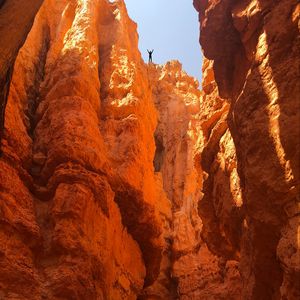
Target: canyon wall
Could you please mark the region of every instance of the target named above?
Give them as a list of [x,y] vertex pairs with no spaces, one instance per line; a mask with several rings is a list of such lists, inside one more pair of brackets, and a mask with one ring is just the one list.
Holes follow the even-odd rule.
[[1,227],[0,299],[135,299],[145,285],[152,283],[158,275],[163,247],[161,214],[170,215],[169,209],[155,180],[153,169],[153,160],[155,145],[153,136],[156,124],[156,111],[153,103],[144,65],[137,50],[137,40],[136,25],[129,19],[123,2],[112,4],[106,1],[62,1],[46,0],[41,8],[30,33],[16,60],[5,118],[5,134],[2,142],[3,156],[0,161]]
[[[2,138],[4,127],[4,117],[7,100],[14,63],[20,48],[24,43],[33,23],[35,16],[43,1],[44,0],[31,0],[29,4],[27,0],[1,0],[0,3],[0,139]],[[0,150],[0,156],[1,154],[1,148]]]
[[[234,212],[235,232],[230,240],[229,254],[234,256],[234,250],[238,250],[240,259],[239,267],[243,282],[242,299],[298,299],[300,295],[300,281],[299,192],[300,106],[299,55],[300,51],[299,30],[300,6],[298,0],[270,1],[253,0],[243,1],[210,1],[194,0],[194,6],[199,11],[200,29],[200,41],[205,56],[211,61],[220,96],[227,99],[230,104],[228,119],[229,128],[236,150],[237,165],[234,171],[234,177],[239,178],[241,189],[236,189],[242,202],[238,204],[241,212]],[[205,240],[215,254],[221,249],[211,237],[219,233],[219,228],[214,221],[207,225]],[[217,189],[215,183],[211,183],[204,191],[207,207],[213,207],[215,199],[211,195],[212,188]],[[199,202],[199,214],[203,217],[207,212]],[[204,159],[202,165],[205,171],[209,167]],[[214,218],[220,222],[216,206]]]
[[[213,254],[207,246],[202,237],[209,221],[209,212],[205,218],[200,218],[198,212],[199,200],[203,198],[202,187],[205,180],[200,163],[203,150],[210,141],[210,131],[227,114],[228,104],[215,93],[213,72],[209,64],[205,66],[204,82],[211,83],[211,96],[208,95],[209,91],[208,86],[205,92],[200,92],[197,81],[189,76],[182,70],[179,62],[173,61],[163,66],[152,66],[148,67],[153,94],[153,100],[158,111],[158,124],[155,132],[156,150],[154,161],[155,171],[162,179],[163,187],[171,204],[172,212],[172,217],[170,225],[171,231],[168,238],[171,242],[164,258],[171,267],[171,276],[177,289],[177,297],[171,294],[156,294],[156,285],[154,291],[155,299],[216,299],[240,299],[240,279],[236,257],[225,257]],[[226,209],[231,210],[233,206],[233,197],[231,196],[226,199],[229,203],[222,213],[226,219],[229,215]],[[224,159],[226,166],[229,161],[225,157]]]
[[[3,152],[0,164],[0,299],[152,299],[299,299],[299,292],[299,214],[299,67],[299,38],[297,26],[299,19],[299,5],[296,0],[272,1],[193,0],[200,16],[201,42],[204,52],[202,92],[197,81],[183,72],[180,62],[172,61],[164,65],[145,64],[139,52],[136,25],[128,16],[124,1],[92,0],[45,0],[12,69],[13,57],[10,61],[12,78],[5,115],[5,128],[1,145]],[[16,56],[20,43],[8,53]],[[20,31],[23,40],[27,33]]]
[[[207,299],[240,299],[241,281],[238,270],[237,239],[233,237],[234,227],[229,221],[234,216],[236,223],[240,221],[239,209],[240,205],[239,184],[236,180],[235,150],[225,121],[229,105],[218,96],[211,63],[207,60],[204,66],[204,91],[200,92],[198,82],[183,71],[180,62],[173,61],[161,66],[144,63],[138,50],[138,38],[135,24],[129,19],[124,2],[66,0],[62,1],[46,0],[38,13],[31,31],[16,60],[5,116],[5,129],[2,143],[3,155],[0,161],[1,231],[0,297],[6,299]],[[217,223],[214,211],[201,191],[204,185],[215,197],[216,206],[221,203]],[[211,184],[220,177],[228,185],[226,200]],[[215,239],[222,238],[216,248],[226,242],[219,253],[213,253],[214,247],[206,247],[205,236]],[[208,217],[201,218],[198,213],[198,205],[201,198]],[[212,236],[209,227],[213,222],[218,229],[218,235]],[[204,174],[200,162],[205,160],[208,164]],[[217,167],[211,168],[212,160]]]

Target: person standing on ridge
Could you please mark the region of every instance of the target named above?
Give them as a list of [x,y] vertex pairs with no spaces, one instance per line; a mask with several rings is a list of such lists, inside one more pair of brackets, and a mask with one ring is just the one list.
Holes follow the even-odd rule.
[[151,62],[152,64],[152,55],[154,51],[154,49],[151,50],[153,51],[149,51],[147,48],[147,51],[149,55],[149,59],[148,63],[150,63]]

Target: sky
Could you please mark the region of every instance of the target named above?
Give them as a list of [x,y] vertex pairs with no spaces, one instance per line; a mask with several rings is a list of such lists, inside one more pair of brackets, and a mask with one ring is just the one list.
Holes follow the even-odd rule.
[[179,60],[183,65],[183,69],[190,75],[194,76],[201,82],[202,55],[199,43],[199,26],[197,13],[193,6],[192,0],[125,0],[129,15],[138,25],[139,41],[139,48],[145,61],[148,61],[148,56],[147,49],[151,50],[154,49],[153,58],[153,62],[159,64],[163,64],[170,60],[175,59]]

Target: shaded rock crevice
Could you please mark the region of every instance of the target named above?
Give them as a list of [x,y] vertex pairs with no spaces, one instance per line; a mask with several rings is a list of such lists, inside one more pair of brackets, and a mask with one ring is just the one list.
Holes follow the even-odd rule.
[[45,68],[47,56],[49,50],[50,44],[50,35],[49,26],[45,25],[41,33],[42,37],[42,43],[39,52],[37,56],[37,63],[35,66],[34,74],[34,78],[31,86],[26,86],[26,92],[28,100],[28,107],[25,113],[29,120],[28,130],[28,134],[33,137],[36,124],[35,116],[39,103],[40,91],[40,87],[45,77]]
[[[299,219],[299,104],[296,100],[299,93],[298,76],[299,46],[298,27],[300,8],[296,0],[272,1],[193,0],[200,15],[201,41],[204,51],[202,92],[197,81],[183,72],[180,62],[172,61],[163,65],[145,64],[138,49],[137,26],[128,16],[124,1],[88,0],[45,0],[24,45],[17,55],[20,39],[25,39],[23,17],[16,11],[22,30],[16,34],[17,44],[8,44],[9,55],[0,47],[0,89],[9,96],[5,112],[5,133],[2,142],[3,156],[0,160],[0,274],[0,298],[9,299],[184,299],[298,299],[300,292],[296,283],[299,276],[299,247],[297,238]],[[7,30],[12,15],[2,19],[4,9],[15,7],[14,0],[7,0],[0,10],[0,39],[7,40]],[[27,17],[32,20],[32,10]]]
[[26,11],[22,8],[26,6],[26,1],[21,1],[10,0],[6,1],[1,1],[0,6],[0,33],[1,39],[0,54],[1,52],[0,61],[0,137],[0,142],[3,137],[4,133],[5,111],[7,103],[7,98],[9,94],[10,83],[15,60],[19,50],[23,45],[32,26],[35,16],[43,1],[41,0],[34,0]]

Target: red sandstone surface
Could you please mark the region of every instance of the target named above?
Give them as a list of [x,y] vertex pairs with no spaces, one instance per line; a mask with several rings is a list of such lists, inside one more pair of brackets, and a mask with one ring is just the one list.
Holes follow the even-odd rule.
[[[10,80],[6,70],[13,69],[5,116],[5,128],[1,142],[0,173],[0,299],[95,299],[111,300],[128,299],[237,300],[300,299],[299,176],[299,31],[298,27],[300,8],[297,0],[267,1],[193,0],[200,17],[201,44],[204,54],[202,91],[197,81],[184,72],[178,60],[161,65],[145,65],[138,50],[138,37],[135,23],[130,20],[123,0],[112,3],[106,0],[44,0],[30,31],[32,20],[41,1],[33,1],[25,19],[19,7],[5,14],[17,1],[8,0],[0,3],[0,41],[9,45],[6,52],[0,44],[0,103],[4,103]],[[20,27],[18,36],[8,41],[7,33]]]
[[[229,128],[236,150],[236,166],[240,181],[242,201],[242,227],[238,224],[240,241],[236,240],[240,258],[239,268],[242,278],[242,299],[300,299],[300,233],[299,229],[300,197],[299,185],[300,157],[300,82],[299,65],[300,61],[299,26],[300,5],[298,0],[268,1],[255,0],[243,1],[209,1],[195,0],[194,4],[199,13],[201,36],[200,41],[205,56],[213,62],[213,68],[220,95],[228,99],[230,105],[228,119]],[[206,242],[215,246],[208,236]],[[215,232],[214,223],[208,229]],[[200,202],[199,211],[201,216],[203,210]],[[215,199],[209,198],[209,203]]]

